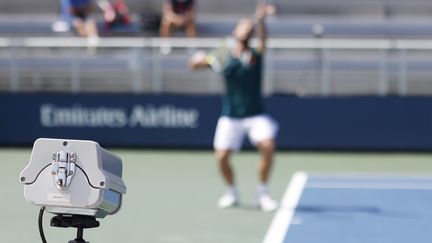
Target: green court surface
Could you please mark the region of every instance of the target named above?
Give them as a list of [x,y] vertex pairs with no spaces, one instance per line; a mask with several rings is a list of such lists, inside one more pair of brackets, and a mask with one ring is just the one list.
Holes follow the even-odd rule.
[[[121,150],[111,150],[123,158],[124,178],[128,191],[124,198],[123,207],[119,213],[100,220],[101,228],[85,230],[84,238],[90,242],[137,243],[261,243],[272,219],[274,213],[264,213],[255,209],[252,204],[256,182],[256,163],[258,156],[253,152],[245,152],[235,155],[233,159],[238,178],[237,182],[243,203],[240,208],[221,210],[216,207],[216,202],[224,189],[211,151],[175,151]],[[277,156],[270,187],[271,193],[276,199],[280,199],[293,172],[300,170],[318,172],[358,172],[388,174],[430,175],[432,170],[432,154],[376,153],[325,153],[303,152],[279,152]],[[26,165],[31,153],[31,149],[21,149],[1,148],[0,153],[1,164],[0,177],[1,207],[0,228],[1,242],[22,243],[40,242],[37,225],[38,208],[26,202],[23,196],[23,187],[19,182],[19,173]],[[49,226],[50,214],[45,214],[45,232],[48,243],[61,243],[75,238],[75,231],[70,229],[53,228]]]

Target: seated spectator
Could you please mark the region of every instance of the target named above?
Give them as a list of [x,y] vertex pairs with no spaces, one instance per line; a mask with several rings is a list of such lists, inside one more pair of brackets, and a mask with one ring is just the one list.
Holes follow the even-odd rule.
[[174,28],[185,28],[187,37],[196,37],[195,14],[195,7],[194,0],[165,0],[163,7],[163,12],[162,21],[160,29],[160,37],[170,37]]
[[66,32],[70,31],[70,29],[72,22],[72,17],[70,11],[70,1],[68,0],[60,0],[59,3],[59,10],[60,20],[54,22],[51,27],[54,32]]
[[72,24],[75,30],[79,35],[83,37],[96,38],[98,37],[98,33],[97,26],[95,20],[91,19],[90,15],[94,9],[94,2],[91,0],[70,0],[70,11],[73,18]]
[[99,0],[98,3],[99,7],[102,9],[104,17],[105,24],[108,30],[109,29],[113,29],[118,27],[122,27],[126,26],[130,24],[130,19],[129,10],[124,0],[109,0],[111,1],[103,0]]

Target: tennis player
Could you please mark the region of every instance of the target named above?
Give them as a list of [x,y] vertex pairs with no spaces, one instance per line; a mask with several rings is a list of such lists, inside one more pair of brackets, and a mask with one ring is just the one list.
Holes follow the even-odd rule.
[[278,125],[270,116],[265,113],[261,90],[263,63],[263,57],[266,47],[266,30],[265,26],[266,6],[264,1],[260,1],[256,12],[257,24],[256,28],[258,40],[258,48],[252,48],[249,44],[255,30],[254,20],[248,19],[241,19],[233,31],[234,43],[233,48],[227,48],[227,58],[223,57],[222,50],[209,54],[198,53],[191,58],[189,64],[192,69],[206,68],[210,67],[221,72],[225,85],[225,92],[223,96],[223,105],[222,116],[218,119],[214,140],[215,152],[223,178],[228,186],[227,192],[219,199],[218,205],[221,209],[237,205],[239,201],[239,195],[236,188],[234,172],[230,162],[230,158],[233,152],[238,151],[241,147],[246,134],[260,152],[261,157],[258,168],[259,174],[259,182],[257,186],[257,204],[264,211],[276,210],[277,204],[268,194],[268,186],[269,176],[276,144],[275,139],[278,129]]

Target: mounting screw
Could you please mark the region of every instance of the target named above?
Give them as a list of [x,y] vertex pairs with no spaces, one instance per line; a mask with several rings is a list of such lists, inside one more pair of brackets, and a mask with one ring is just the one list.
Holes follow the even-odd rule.
[[74,153],[70,153],[70,158],[71,162],[75,162],[76,160],[76,154]]

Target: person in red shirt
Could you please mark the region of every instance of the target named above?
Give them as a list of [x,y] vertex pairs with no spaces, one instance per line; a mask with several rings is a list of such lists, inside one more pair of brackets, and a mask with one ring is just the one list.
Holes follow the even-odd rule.
[[102,9],[105,22],[107,29],[112,29],[118,27],[126,26],[130,24],[131,20],[130,19],[129,10],[124,0],[99,0],[98,3],[99,7]]
[[197,35],[195,23],[195,5],[194,0],[165,0],[163,7],[163,12],[162,21],[160,29],[160,37],[170,37],[174,28],[185,28],[186,34],[189,37],[194,37]]

